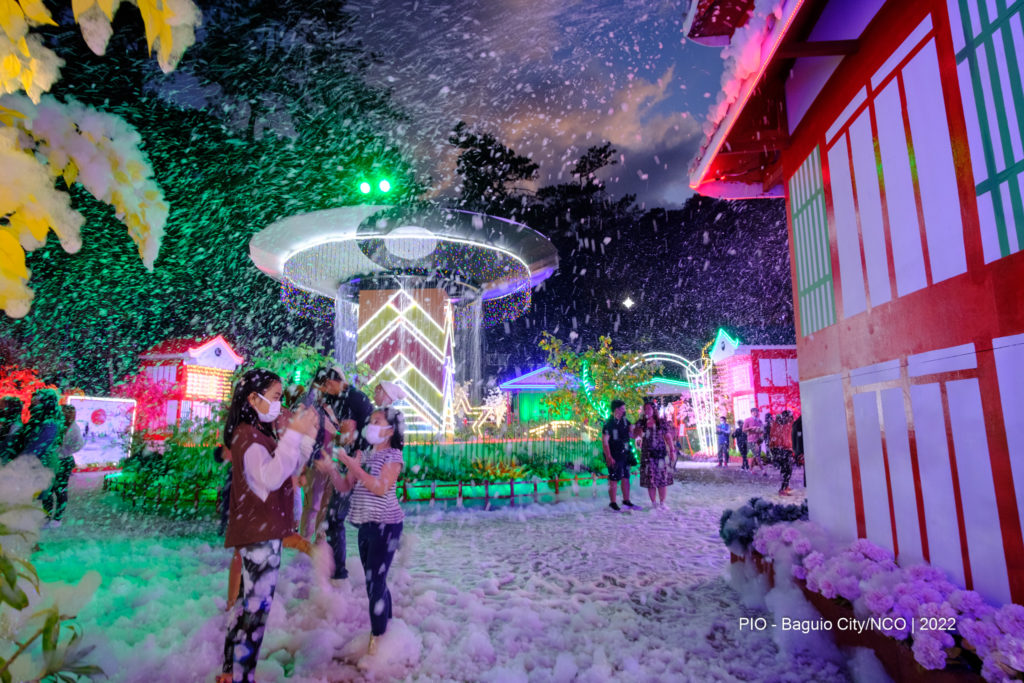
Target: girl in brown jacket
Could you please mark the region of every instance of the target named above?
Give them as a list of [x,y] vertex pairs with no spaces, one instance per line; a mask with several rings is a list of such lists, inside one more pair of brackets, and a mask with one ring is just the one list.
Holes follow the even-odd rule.
[[283,387],[279,377],[266,369],[255,369],[246,373],[236,386],[225,426],[224,443],[233,456],[230,509],[224,546],[237,548],[242,559],[243,601],[231,616],[225,643],[223,671],[217,678],[218,683],[233,681],[252,682],[281,562],[282,540],[293,532],[294,526],[292,477],[306,461],[312,449],[316,426],[316,417],[313,411],[303,411],[293,416],[279,440],[273,424],[280,414]]

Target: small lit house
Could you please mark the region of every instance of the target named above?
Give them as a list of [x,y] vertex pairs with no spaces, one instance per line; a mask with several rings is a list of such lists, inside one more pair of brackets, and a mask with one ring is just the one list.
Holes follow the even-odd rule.
[[[153,381],[170,383],[174,388],[166,404],[165,426],[174,425],[186,420],[201,421],[210,417],[214,409],[224,400],[228,398],[231,390],[230,377],[237,367],[245,360],[219,335],[205,340],[173,339],[165,341],[151,348],[140,356],[141,370]],[[162,425],[150,425],[151,430]]]
[[762,417],[767,412],[777,415],[784,410],[790,410],[794,415],[800,413],[799,381],[796,345],[745,345],[720,328],[709,355],[716,368],[718,380],[717,389],[728,402],[736,421],[749,417],[751,408],[756,407]]
[[894,551],[901,563],[926,561],[996,603],[1024,602],[1024,326],[1024,44],[1022,3],[973,0],[694,0],[683,28],[690,39],[712,45],[730,45],[721,95],[708,117],[705,142],[690,171],[690,187],[704,195],[726,198],[776,197],[786,201],[811,518],[840,538],[865,537]]

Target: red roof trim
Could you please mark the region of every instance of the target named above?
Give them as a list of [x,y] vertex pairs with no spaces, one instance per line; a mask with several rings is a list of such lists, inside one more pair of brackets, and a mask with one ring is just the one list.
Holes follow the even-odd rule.
[[183,358],[187,356],[196,357],[219,339],[228,350],[233,360],[240,365],[244,362],[244,358],[237,354],[228,342],[220,334],[206,339],[196,339],[178,338],[166,340],[152,347],[140,355],[140,359],[164,360],[174,357]]
[[[708,146],[698,157],[690,181],[690,187],[697,192],[711,196],[721,196],[724,190],[721,186],[725,184],[708,177],[712,165],[733,127],[766,73],[792,24],[807,0],[791,0],[786,6],[783,20],[772,29],[774,40],[766,58],[762,62],[756,74],[745,80],[740,97],[729,108],[728,112],[708,141]],[[757,196],[783,196],[773,190],[760,193]]]

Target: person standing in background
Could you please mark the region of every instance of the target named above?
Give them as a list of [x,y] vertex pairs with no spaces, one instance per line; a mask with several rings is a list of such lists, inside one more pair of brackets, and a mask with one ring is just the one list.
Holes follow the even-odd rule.
[[4,396],[0,405],[0,464],[5,464],[19,454],[19,433],[23,428],[22,415],[23,403],[17,396]]
[[716,428],[718,445],[718,467],[727,467],[729,460],[729,449],[730,437],[731,431],[726,416],[721,416],[720,421]]
[[750,470],[748,462],[748,450],[747,437],[742,422],[737,422],[733,435],[737,448],[742,458],[742,463],[741,470]]
[[746,435],[748,445],[753,461],[751,468],[756,464],[762,473],[764,472],[764,466],[761,454],[762,443],[764,436],[764,426],[758,415],[758,409],[754,406],[750,411],[750,416],[743,422],[743,429]]
[[806,466],[803,441],[802,422],[802,414],[800,414],[793,423],[792,430],[792,442],[794,458],[794,463],[803,469],[803,485],[806,489]]
[[[358,462],[370,445],[363,433],[364,429],[369,423],[373,410],[373,405],[367,396],[351,383],[340,367],[330,368],[330,372],[337,376],[339,391],[335,394],[329,392],[328,402],[334,409],[339,421],[339,441]],[[340,580],[349,577],[345,564],[346,554],[345,520],[349,512],[350,502],[350,491],[342,492],[334,490],[328,503],[326,516],[327,528],[326,536],[333,553],[334,563],[334,573],[331,579]]]
[[50,521],[46,523],[49,528],[55,528],[61,526],[63,516],[67,506],[69,480],[75,466],[75,461],[73,455],[84,447],[84,440],[81,430],[76,421],[76,410],[74,406],[66,405],[62,407],[65,422],[65,426],[58,452],[58,457],[54,480],[51,487],[44,495],[42,500],[44,508],[48,511]]
[[779,492],[780,495],[787,496],[791,494],[789,485],[792,472],[793,455],[792,444],[792,432],[791,415],[788,410],[783,410],[777,419],[772,423],[769,445],[771,449],[773,460],[779,468],[782,475],[782,481]]

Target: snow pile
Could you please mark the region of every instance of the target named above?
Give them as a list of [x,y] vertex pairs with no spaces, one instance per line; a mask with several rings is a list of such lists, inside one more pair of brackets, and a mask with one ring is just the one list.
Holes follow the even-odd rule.
[[[637,488],[632,497],[646,509],[628,514],[610,512],[604,494],[553,504],[508,507],[488,512],[424,506],[411,510],[389,578],[395,614],[375,656],[366,656],[369,622],[363,575],[355,548],[355,529],[349,529],[348,579],[339,586],[316,585],[311,559],[287,550],[257,671],[261,681],[415,680],[548,681],[749,680],[776,679],[840,681],[847,677],[840,661],[790,643],[782,650],[767,633],[739,629],[739,618],[756,615],[725,582],[728,554],[717,535],[719,511],[772,488],[773,483],[736,470],[696,481],[680,481],[668,490],[671,511],[651,510]],[[220,668],[225,627],[224,598],[229,554],[207,522],[160,520],[131,510],[110,495],[74,489],[65,527],[45,533],[36,561],[48,578],[76,578],[86,566],[103,574],[104,582],[79,618],[89,644],[97,645],[95,660],[117,681],[150,681],[155,670],[168,682],[204,680]],[[96,475],[75,475],[76,484]]]

